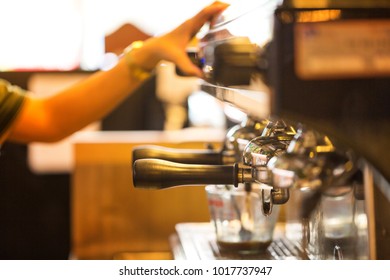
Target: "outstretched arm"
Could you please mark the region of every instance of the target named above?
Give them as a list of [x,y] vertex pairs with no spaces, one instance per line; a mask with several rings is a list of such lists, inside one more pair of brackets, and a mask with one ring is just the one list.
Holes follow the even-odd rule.
[[[45,98],[39,98],[29,95],[26,99],[20,112],[10,130],[8,139],[20,142],[30,142],[34,141],[49,142],[57,141],[77,131],[92,122],[100,119],[109,113],[142,83],[134,74],[124,56],[112,69],[95,73],[83,81],[52,96]],[[135,49],[131,52],[131,60],[133,64],[147,71],[151,71],[161,60],[171,61],[179,67],[186,75],[202,76],[201,70],[192,64],[186,53],[186,47],[192,38],[206,22],[210,21],[224,10],[228,5],[218,1],[206,7],[193,17],[189,19],[167,34],[146,40],[141,48]]]

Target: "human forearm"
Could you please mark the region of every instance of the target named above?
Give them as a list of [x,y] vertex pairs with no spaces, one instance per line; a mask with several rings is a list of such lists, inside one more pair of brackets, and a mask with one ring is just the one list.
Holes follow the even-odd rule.
[[92,122],[100,119],[108,113],[140,85],[140,82],[133,78],[125,62],[122,59],[115,67],[108,71],[102,71],[92,75],[88,78],[67,89],[47,98],[39,98],[29,97],[15,123],[10,135],[9,139],[21,142],[39,141],[50,142],[59,140],[82,128]]

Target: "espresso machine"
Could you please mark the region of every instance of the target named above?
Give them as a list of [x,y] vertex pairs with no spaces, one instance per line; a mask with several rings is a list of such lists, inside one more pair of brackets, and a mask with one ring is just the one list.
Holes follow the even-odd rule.
[[[386,1],[345,0],[312,1],[300,0],[268,1],[249,1],[237,10],[233,4],[201,39],[198,53],[194,57],[204,71],[205,77],[201,87],[207,93],[242,110],[248,117],[245,122],[229,130],[222,150],[188,151],[168,150],[158,147],[139,147],[133,151],[133,179],[135,187],[161,189],[177,186],[196,185],[226,185],[248,189],[257,184],[263,185],[260,212],[267,217],[275,206],[285,206],[285,231],[281,238],[273,241],[265,258],[277,258],[278,252],[289,249],[291,259],[390,259],[390,152],[386,145],[390,137],[390,96],[387,92],[390,88],[390,4]],[[264,110],[260,104],[266,100],[270,110]]]

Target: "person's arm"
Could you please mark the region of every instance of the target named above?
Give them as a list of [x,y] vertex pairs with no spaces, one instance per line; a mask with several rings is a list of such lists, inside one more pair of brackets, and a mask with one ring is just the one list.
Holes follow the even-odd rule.
[[[106,115],[112,110],[139,86],[142,81],[136,78],[124,56],[113,69],[96,73],[85,80],[52,96],[45,98],[37,98],[29,95],[26,99],[20,112],[12,126],[7,140],[22,142],[30,142],[34,141],[49,142],[57,141],[77,131],[92,122],[100,119]],[[192,64],[185,51],[188,44],[192,38],[205,23],[211,20],[225,9],[228,5],[220,2],[216,2],[201,10],[198,14],[167,34],[147,40],[142,47],[131,52],[131,62],[149,72],[162,60],[170,61],[176,64],[186,75],[202,76],[201,70]]]

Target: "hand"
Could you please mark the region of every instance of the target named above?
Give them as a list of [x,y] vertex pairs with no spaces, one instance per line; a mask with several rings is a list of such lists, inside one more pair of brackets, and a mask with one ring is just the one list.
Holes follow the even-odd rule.
[[152,38],[146,41],[142,48],[134,51],[134,63],[147,70],[151,70],[162,60],[166,60],[172,62],[178,66],[182,72],[187,75],[201,77],[203,76],[202,70],[192,63],[186,52],[186,48],[191,40],[205,23],[211,22],[230,5],[217,1],[203,9],[193,17],[189,19],[167,34],[157,37]]

